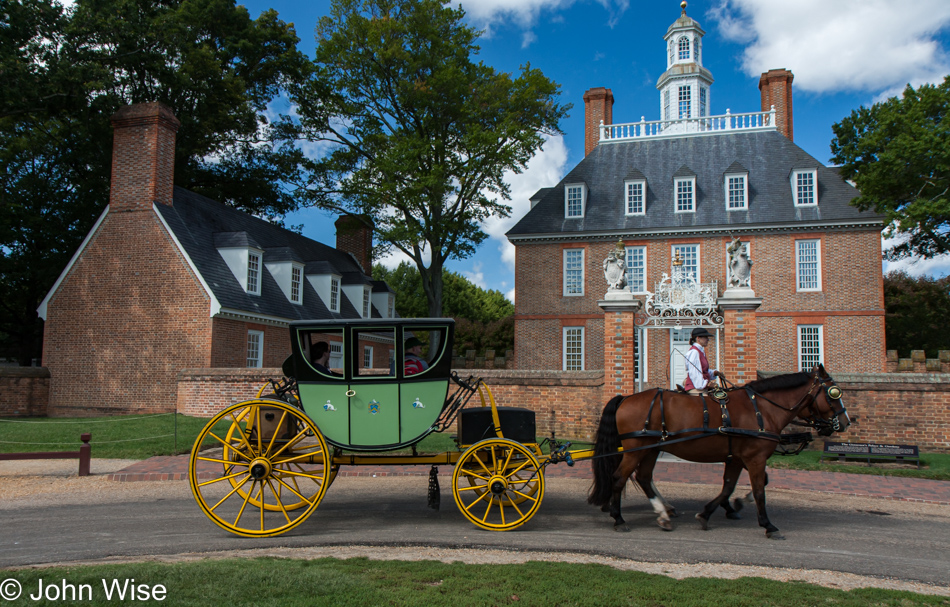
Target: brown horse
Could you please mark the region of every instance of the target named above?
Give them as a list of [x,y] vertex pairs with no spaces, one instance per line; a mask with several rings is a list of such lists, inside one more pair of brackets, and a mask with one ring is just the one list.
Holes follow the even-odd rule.
[[[651,477],[660,450],[693,462],[725,462],[723,490],[696,516],[705,530],[710,515],[721,505],[731,518],[737,518],[728,501],[743,467],[748,471],[760,526],[765,528],[767,538],[783,539],[767,517],[765,501],[766,462],[777,447],[780,433],[796,417],[824,437],[845,429],[851,423],[841,399],[841,390],[820,364],[809,373],[794,373],[757,381],[725,391],[728,399],[722,406],[714,398],[657,389],[612,399],[605,407],[597,433],[593,462],[594,480],[587,502],[601,507],[615,519],[615,531],[629,531],[621,513],[621,493],[632,474],[659,516],[658,523],[664,530],[673,530],[669,517],[676,512],[656,491]],[[625,453],[616,453],[622,445]]]

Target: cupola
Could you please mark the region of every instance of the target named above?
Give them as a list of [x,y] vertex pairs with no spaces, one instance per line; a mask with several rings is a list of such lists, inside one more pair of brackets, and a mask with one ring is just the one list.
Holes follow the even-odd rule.
[[[705,33],[698,23],[686,14],[686,1],[681,3],[682,15],[669,27],[664,39],[666,44],[667,70],[660,76],[656,86],[660,93],[661,121],[672,121],[702,118],[710,115],[710,96],[709,89],[714,80],[711,73],[702,66],[702,39]],[[669,125],[667,129],[699,130],[701,124],[694,122]]]

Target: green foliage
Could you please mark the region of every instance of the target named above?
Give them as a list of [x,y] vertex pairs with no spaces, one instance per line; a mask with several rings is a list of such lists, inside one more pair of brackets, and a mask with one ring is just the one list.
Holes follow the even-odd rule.
[[605,565],[530,561],[518,564],[467,564],[460,562],[370,560],[365,558],[337,559],[313,559],[261,558],[220,560],[208,559],[178,563],[112,563],[105,565],[20,569],[6,573],[20,583],[26,593],[35,593],[41,578],[49,585],[64,579],[74,586],[88,584],[94,592],[90,605],[107,605],[101,580],[135,580],[135,584],[163,585],[166,591],[165,602],[181,607],[209,605],[209,601],[230,606],[287,607],[316,605],[353,606],[375,605],[440,606],[464,607],[490,605],[608,607],[623,605],[657,605],[746,607],[835,605],[840,607],[946,605],[946,597],[874,588],[862,588],[846,591],[799,582],[782,582],[750,577],[736,579],[696,578],[681,579],[613,568]]
[[854,181],[862,194],[851,203],[863,210],[872,209],[887,216],[894,223],[889,235],[903,234],[908,239],[887,252],[892,259],[911,255],[929,257],[950,251],[950,195],[950,118],[947,111],[950,106],[950,75],[939,85],[925,84],[916,89],[908,85],[902,98],[894,97],[869,107],[861,107],[833,127],[835,136],[831,144],[834,162],[841,164],[841,176]]
[[945,330],[950,316],[950,277],[935,279],[931,277],[912,277],[903,272],[890,272],[884,276],[885,322],[886,341],[887,349],[897,350],[900,355],[909,356],[912,350],[925,350],[928,357],[936,358],[939,350],[950,349],[950,334]]
[[[152,415],[113,416],[92,418],[14,418],[0,419],[0,433],[4,437],[0,447],[0,452],[76,451],[81,444],[79,438],[82,433],[91,433],[91,454],[93,458],[145,459],[158,455],[173,455],[189,453],[201,429],[208,423],[209,419],[170,414]],[[226,422],[220,422],[218,435],[223,436],[230,424]]]
[[[455,335],[455,350],[460,354],[473,349],[481,354],[487,349],[494,349],[499,356],[514,348],[514,305],[499,291],[483,289],[475,285],[462,275],[448,271],[443,271],[443,280],[445,287],[443,294],[443,314],[456,320]],[[395,307],[400,316],[407,318],[429,316],[418,268],[407,262],[403,262],[391,271],[378,263],[373,266],[373,279],[386,281],[396,292]]]
[[175,178],[176,184],[274,221],[298,205],[297,197],[280,183],[295,179],[301,152],[268,125],[267,107],[291,81],[300,81],[309,75],[309,64],[296,48],[298,39],[292,27],[268,10],[255,20],[232,0],[79,0],[67,12],[54,0],[0,0],[0,74],[5,82],[0,93],[0,239],[0,343],[24,364],[39,355],[41,324],[34,311],[108,202],[112,143],[111,114],[128,103],[160,101],[170,107],[183,124],[177,135]]
[[429,316],[443,316],[443,266],[449,260],[467,258],[486,237],[479,224],[490,216],[508,216],[509,185],[504,180],[505,171],[521,172],[548,134],[560,133],[558,124],[568,108],[557,103],[558,86],[537,70],[525,65],[515,78],[476,61],[478,32],[463,23],[464,12],[436,0],[333,0],[330,14],[318,22],[314,78],[292,90],[292,98],[299,107],[299,122],[284,121],[283,128],[307,140],[329,146],[332,153],[307,165],[310,202],[326,209],[367,217],[373,222],[379,243],[406,253],[418,269]]

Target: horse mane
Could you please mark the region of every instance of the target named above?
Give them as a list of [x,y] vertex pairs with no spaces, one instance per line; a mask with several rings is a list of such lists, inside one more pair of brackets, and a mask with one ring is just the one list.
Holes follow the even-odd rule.
[[805,372],[798,372],[796,373],[785,374],[750,382],[745,386],[757,392],[763,392],[796,388],[806,384],[811,380],[811,375]]

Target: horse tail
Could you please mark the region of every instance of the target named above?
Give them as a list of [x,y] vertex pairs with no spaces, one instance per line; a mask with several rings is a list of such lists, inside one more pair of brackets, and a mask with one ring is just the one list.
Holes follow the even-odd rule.
[[622,459],[622,453],[611,456],[609,454],[616,453],[621,444],[616,425],[616,413],[625,396],[618,395],[607,403],[603,411],[600,423],[596,434],[592,466],[594,478],[588,497],[588,503],[597,506],[603,506],[609,503],[613,493],[613,475],[619,466]]

